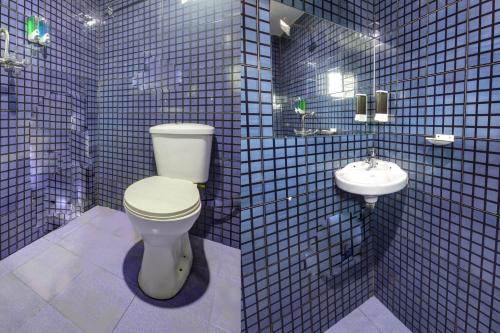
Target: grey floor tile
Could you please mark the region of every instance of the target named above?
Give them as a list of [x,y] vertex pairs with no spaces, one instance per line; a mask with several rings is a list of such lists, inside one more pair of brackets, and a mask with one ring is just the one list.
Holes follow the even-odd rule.
[[217,331],[214,327],[210,325],[208,320],[201,319],[197,316],[194,316],[192,311],[181,308],[168,308],[158,307],[143,301],[136,297],[126,312],[114,331],[123,333],[127,332],[134,333],[139,332],[162,333],[167,332],[190,333],[213,332]]
[[110,244],[108,239],[106,239],[107,235],[101,232],[94,226],[89,224],[83,223],[81,227],[76,230],[65,237],[57,241],[57,244],[78,255],[82,256],[87,253],[89,249],[93,247],[97,247],[101,250]]
[[0,332],[10,333],[11,332],[18,332],[24,323],[37,315],[37,314],[46,304],[41,297],[19,280],[11,273],[4,276],[0,279]]
[[[78,218],[14,255],[8,262],[0,261],[0,279],[6,279],[4,285],[14,284],[14,292],[10,294],[0,286],[0,298],[16,299],[15,294],[23,294],[12,313],[5,310],[0,316],[7,314],[0,332],[12,330],[24,332],[47,332],[51,331],[72,332],[84,331],[93,333],[109,332],[116,328],[116,332],[206,332],[229,333],[240,331],[240,251],[215,242],[194,237],[192,243],[196,253],[192,272],[187,283],[177,299],[166,302],[154,301],[142,294],[136,284],[136,277],[140,263],[140,239],[124,213],[101,207],[95,207]],[[135,269],[125,282],[125,259],[133,256]],[[50,301],[50,305],[44,302],[40,295]]]
[[380,333],[378,329],[375,326],[359,309],[355,309],[332,327],[328,329],[325,333]]
[[235,285],[221,281],[214,281],[211,292],[214,296],[214,302],[210,319],[210,323],[215,326],[219,327],[228,331],[236,333],[241,331],[241,313],[240,309],[241,305],[241,288],[237,285]]
[[50,302],[56,309],[73,322],[84,331],[96,333],[105,332],[110,332],[118,322],[133,299],[134,294],[123,281],[105,270],[98,267],[94,267],[83,272],[64,290]]
[[123,264],[127,254],[132,246],[131,242],[124,241],[117,236],[104,232],[93,225],[85,224],[84,226],[59,241],[58,244],[70,251],[82,257],[83,259],[101,267],[118,277],[123,278]]
[[51,242],[56,243],[61,239],[78,229],[83,225],[81,216],[77,218],[67,223],[67,224],[49,233],[42,238],[43,239]]
[[118,212],[109,208],[97,206],[84,213],[80,216],[69,222],[65,225],[49,233],[42,238],[44,239],[56,243],[73,232],[80,228],[86,223],[93,220],[99,220],[104,219],[108,216]]
[[74,333],[83,333],[83,331],[70,321],[66,318],[59,312],[51,306],[47,304],[33,317],[27,320],[20,328],[17,332],[20,333],[44,333],[51,332]]
[[0,278],[6,275],[12,271],[3,261],[0,261]]
[[107,210],[93,218],[87,218],[84,223],[90,224],[96,227],[101,231],[109,234],[113,234],[118,232],[124,228],[131,230],[133,230],[132,226],[128,219],[127,215],[123,212],[107,209]]
[[34,257],[39,254],[52,245],[52,243],[42,238],[41,238],[19,250],[1,261],[0,260],[0,265],[4,268],[0,268],[0,275],[9,273],[25,263]]
[[48,301],[70,284],[73,279],[83,270],[83,264],[80,258],[69,251],[55,244],[54,244],[38,255],[34,257],[21,266],[16,269],[14,273],[17,277],[36,292],[44,299]]
[[325,332],[328,333],[348,333],[367,332],[390,333],[411,333],[411,331],[402,324],[379,300],[374,297],[372,297],[332,327]]
[[390,333],[412,333],[402,322],[397,319],[394,314],[389,311],[377,298],[372,297],[359,307],[359,308],[374,324],[380,331]]

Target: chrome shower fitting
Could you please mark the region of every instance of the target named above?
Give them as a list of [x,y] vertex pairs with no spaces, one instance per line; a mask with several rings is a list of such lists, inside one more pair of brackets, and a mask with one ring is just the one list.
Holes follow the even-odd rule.
[[10,38],[10,35],[8,29],[5,28],[1,28],[0,31],[0,37],[3,35],[5,38],[5,45],[3,55],[1,59],[9,59]]
[[0,66],[9,69],[16,68],[18,69],[23,68],[27,65],[27,61],[25,60],[18,60],[14,57],[10,57],[10,36],[9,32],[7,28],[1,28],[0,31],[0,37],[3,36],[5,37],[5,43],[4,50],[2,54],[2,57],[0,57]]

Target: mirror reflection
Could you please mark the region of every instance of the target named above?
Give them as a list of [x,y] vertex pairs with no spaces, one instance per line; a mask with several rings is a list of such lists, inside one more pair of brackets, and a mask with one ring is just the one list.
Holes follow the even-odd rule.
[[374,39],[371,37],[280,3],[271,0],[272,75],[273,121],[274,136],[290,136],[329,135],[363,132],[367,132],[373,108],[373,57]]

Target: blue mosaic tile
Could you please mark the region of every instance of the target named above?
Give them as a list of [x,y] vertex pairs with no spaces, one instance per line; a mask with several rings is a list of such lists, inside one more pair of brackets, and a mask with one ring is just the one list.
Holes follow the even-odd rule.
[[[381,197],[374,212],[372,234],[374,238],[375,262],[375,294],[412,332],[491,332],[500,329],[497,288],[499,272],[495,270],[495,243],[500,217],[498,204],[500,173],[500,137],[498,119],[498,74],[494,22],[500,12],[498,1],[418,1],[380,2],[375,7],[375,18],[380,22],[381,40],[384,44],[377,60],[377,84],[391,92],[391,122],[377,127],[378,132],[376,146],[381,156],[398,164],[409,172],[410,180],[408,188],[397,194]],[[427,144],[424,137],[438,133],[455,134],[455,142],[450,146],[438,147]]]
[[[127,3],[105,1],[102,5],[104,17],[102,23],[98,99],[97,128],[98,132],[95,143],[98,159],[98,203],[116,209],[122,209],[123,191],[133,182],[156,173],[149,127],[162,123],[183,122],[204,123],[215,127],[215,133],[209,179],[205,189],[201,190],[203,210],[191,233],[235,247],[239,246],[240,180],[240,34],[241,27],[240,2],[232,0],[193,1],[156,1],[131,1]],[[113,10],[111,17],[105,13],[108,6]]]
[[[0,141],[2,159],[0,163],[0,260],[54,229],[66,223],[96,204],[95,163],[95,153],[91,148],[92,123],[97,101],[97,53],[90,51],[97,49],[97,31],[85,27],[81,19],[84,14],[96,16],[99,10],[98,2],[88,1],[2,1],[0,5],[0,26],[8,28],[11,36],[11,52],[19,59],[27,59],[31,64],[23,70],[8,71],[0,68],[0,119]],[[44,49],[28,44],[25,39],[25,18],[31,15],[42,15],[50,22],[51,43]]]

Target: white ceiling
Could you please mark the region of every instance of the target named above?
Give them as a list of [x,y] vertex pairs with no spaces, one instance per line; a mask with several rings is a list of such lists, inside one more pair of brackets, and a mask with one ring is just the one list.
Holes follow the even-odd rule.
[[280,36],[284,33],[283,32],[280,27],[280,19],[284,19],[284,20],[288,25],[292,26],[298,18],[304,14],[304,12],[289,6],[280,3],[275,1],[271,1],[270,15],[270,19],[271,35]]

